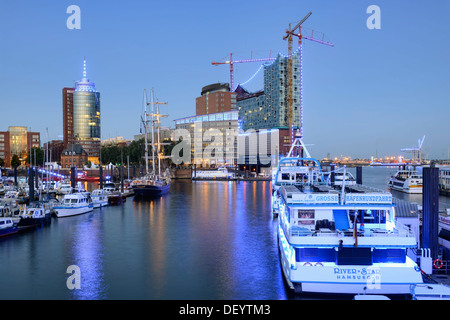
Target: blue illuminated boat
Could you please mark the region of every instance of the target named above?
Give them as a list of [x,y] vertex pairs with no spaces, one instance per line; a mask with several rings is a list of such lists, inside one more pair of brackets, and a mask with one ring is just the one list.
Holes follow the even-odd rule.
[[[144,127],[145,151],[146,175],[132,181],[130,185],[137,197],[147,197],[152,198],[161,196],[169,192],[171,183],[170,174],[168,170],[161,174],[161,160],[163,157],[161,153],[161,145],[165,145],[160,140],[160,117],[166,116],[159,113],[159,105],[166,103],[153,102],[153,88],[152,91],[152,102],[147,103],[147,99],[146,90],[144,90],[145,109],[144,114],[144,119],[141,120]],[[148,136],[148,122],[151,122],[152,144],[152,172],[149,174]],[[147,105],[151,105],[152,109],[150,114],[147,113]],[[155,113],[153,105],[157,105]]]
[[397,221],[395,217],[396,208],[391,193],[361,185],[346,185],[344,179],[340,185],[331,185],[324,179],[319,161],[310,157],[290,157],[279,160],[278,171],[285,165],[297,164],[298,168],[291,170],[302,175],[290,183],[279,183],[275,174],[275,186],[278,182],[278,239],[281,267],[288,286],[296,292],[303,293],[406,295],[410,294],[411,288],[423,282],[420,268],[407,254],[407,250],[417,248],[417,240],[413,232],[406,226]]

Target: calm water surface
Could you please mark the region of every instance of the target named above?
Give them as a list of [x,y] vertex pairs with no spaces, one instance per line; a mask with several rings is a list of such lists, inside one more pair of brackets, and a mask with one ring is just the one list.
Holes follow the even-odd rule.
[[[276,238],[276,220],[272,217],[270,209],[270,182],[195,182],[178,180],[172,183],[170,194],[157,200],[140,200],[129,197],[124,205],[99,209],[87,214],[59,219],[54,218],[49,226],[0,240],[0,299],[162,299],[166,300],[183,299],[258,299],[271,300],[295,298],[285,285],[280,267]],[[363,183],[385,189],[389,176],[396,171],[388,168],[363,168]],[[65,282],[70,274],[65,272],[70,265],[79,266],[81,273],[81,289],[69,290]],[[420,203],[422,197],[393,194]],[[450,207],[448,198],[441,198],[441,205]]]

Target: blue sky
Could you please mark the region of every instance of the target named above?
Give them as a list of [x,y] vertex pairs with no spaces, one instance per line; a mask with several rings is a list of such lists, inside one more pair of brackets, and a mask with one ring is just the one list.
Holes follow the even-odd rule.
[[[336,45],[332,48],[305,40],[303,55],[304,111],[304,143],[313,144],[311,151],[316,157],[349,155],[353,157],[400,155],[401,148],[414,146],[419,138],[426,134],[423,150],[432,158],[447,158],[450,151],[450,135],[448,130],[450,94],[450,0],[421,1],[349,0],[246,1],[137,1],[93,1],[71,0],[10,1],[0,0],[0,130],[6,130],[11,125],[23,125],[41,133],[41,140],[46,141],[45,131],[48,126],[50,139],[57,139],[62,133],[62,89],[81,79],[83,56],[87,59],[88,76],[101,93],[102,138],[121,136],[130,138],[139,133],[139,120],[143,107],[143,88],[154,88],[158,99],[169,104],[164,110],[169,116],[164,125],[173,127],[173,120],[195,114],[195,100],[203,86],[219,81],[229,82],[229,66],[212,66],[210,62],[224,60],[231,51],[236,58],[261,57],[287,52],[287,43],[282,38],[289,23],[295,24],[311,10],[313,15],[303,24],[305,28],[323,32],[328,40]],[[74,4],[81,8],[81,30],[70,30],[66,27],[67,7]],[[381,30],[370,30],[366,27],[367,7],[374,4],[381,8]],[[259,63],[235,64],[235,82],[243,82],[250,78],[259,67]],[[263,89],[262,71],[245,87],[250,90]]]

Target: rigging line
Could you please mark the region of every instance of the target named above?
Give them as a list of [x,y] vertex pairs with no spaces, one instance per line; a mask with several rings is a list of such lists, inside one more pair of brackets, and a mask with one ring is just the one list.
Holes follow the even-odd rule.
[[252,79],[253,81],[253,78],[257,75],[264,65],[265,64],[262,64],[252,77],[248,79],[248,80],[244,82],[239,84],[240,85],[244,85],[251,81]]

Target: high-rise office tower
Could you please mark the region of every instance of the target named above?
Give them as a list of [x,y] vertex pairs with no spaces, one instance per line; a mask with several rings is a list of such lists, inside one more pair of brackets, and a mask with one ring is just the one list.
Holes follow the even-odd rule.
[[74,142],[73,139],[73,93],[75,90],[75,88],[64,87],[62,92],[63,94],[63,149],[66,148]]
[[83,73],[83,77],[80,81],[76,82],[75,89],[73,93],[73,136],[75,142],[81,144],[82,148],[88,153],[88,160],[94,163],[99,163],[100,150],[101,144],[100,111],[100,93],[95,88],[95,84],[87,79],[86,60],[84,60]]

